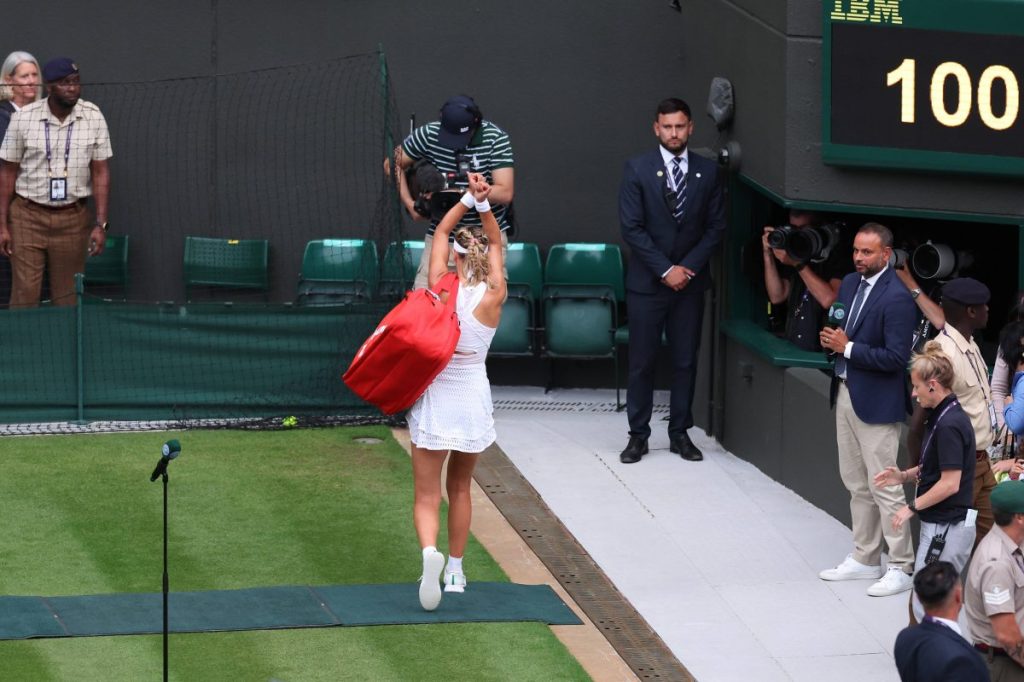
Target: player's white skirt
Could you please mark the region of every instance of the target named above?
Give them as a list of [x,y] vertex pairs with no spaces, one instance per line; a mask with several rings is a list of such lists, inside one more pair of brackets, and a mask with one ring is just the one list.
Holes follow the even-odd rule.
[[422,448],[434,450],[455,450],[468,453],[479,453],[496,441],[490,386],[484,363],[460,364],[452,362],[440,373],[413,406],[407,417],[412,442]]

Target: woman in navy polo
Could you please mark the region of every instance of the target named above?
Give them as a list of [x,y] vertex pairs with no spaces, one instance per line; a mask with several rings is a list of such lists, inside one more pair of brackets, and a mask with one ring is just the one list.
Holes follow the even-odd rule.
[[[921,353],[914,356],[911,363],[912,396],[929,411],[918,465],[903,471],[892,465],[875,476],[875,485],[881,487],[916,482],[916,491],[911,502],[898,511],[890,521],[897,530],[916,513],[920,519],[919,544],[915,562],[915,572],[925,565],[940,559],[951,563],[962,573],[972,550],[976,533],[975,522],[977,511],[971,508],[976,457],[974,432],[971,422],[952,392],[953,376],[952,364],[937,342],[929,341]],[[915,615],[919,622],[925,613],[915,595],[912,600]]]

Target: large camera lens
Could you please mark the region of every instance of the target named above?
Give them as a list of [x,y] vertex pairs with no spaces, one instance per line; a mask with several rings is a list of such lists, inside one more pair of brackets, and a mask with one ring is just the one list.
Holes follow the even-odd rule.
[[797,261],[804,262],[811,260],[819,251],[822,245],[820,237],[817,233],[815,228],[809,227],[802,230],[794,231],[790,236],[787,247],[787,252],[790,257]]
[[935,244],[929,241],[915,248],[912,258],[913,269],[922,279],[933,279],[949,277],[954,272],[957,266],[957,260],[956,255],[950,247],[944,244]]
[[810,226],[797,230],[792,230],[787,241],[786,251],[791,258],[799,262],[821,262],[827,259],[838,243],[840,230],[838,224],[827,224],[820,226]]
[[787,244],[787,238],[793,231],[789,225],[776,228],[768,234],[767,241],[769,247],[775,249],[785,249]]

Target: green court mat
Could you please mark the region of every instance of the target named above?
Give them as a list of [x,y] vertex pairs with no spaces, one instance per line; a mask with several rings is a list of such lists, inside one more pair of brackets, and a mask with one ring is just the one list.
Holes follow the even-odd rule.
[[[437,611],[428,612],[419,607],[417,584],[286,586],[203,592],[171,592],[169,596],[169,631],[178,633],[316,627],[481,622],[536,621],[554,625],[576,625],[582,623],[548,585],[525,585],[481,582],[471,584],[464,594],[446,593]],[[53,597],[0,596],[0,639],[148,634],[162,633],[162,597],[160,593],[120,594]]]

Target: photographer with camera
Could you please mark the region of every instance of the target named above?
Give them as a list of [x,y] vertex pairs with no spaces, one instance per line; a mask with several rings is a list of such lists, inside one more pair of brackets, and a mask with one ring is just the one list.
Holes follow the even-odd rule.
[[[772,306],[787,302],[785,338],[798,347],[810,351],[821,351],[818,333],[823,324],[825,312],[835,300],[840,287],[843,267],[847,262],[839,246],[839,228],[836,224],[823,225],[821,216],[814,212],[790,209],[789,224],[781,227],[765,226],[762,238],[765,288]],[[779,264],[786,266],[785,277],[780,271]]]
[[[512,201],[514,192],[513,152],[508,134],[492,122],[484,119],[481,111],[472,98],[459,94],[447,100],[441,108],[440,119],[416,128],[395,151],[396,180],[402,203],[414,220],[430,220],[414,287],[421,288],[426,286],[433,234],[436,226],[468,186],[468,173],[481,173],[491,188],[490,199],[495,217],[502,231],[503,254],[507,243],[507,231],[510,226],[509,205]],[[474,209],[465,214],[460,224],[472,228],[481,226],[480,217]],[[411,189],[405,173],[415,166],[416,187]],[[392,171],[389,160],[385,160],[384,169],[389,176]],[[449,270],[454,272],[454,261],[450,257]]]

